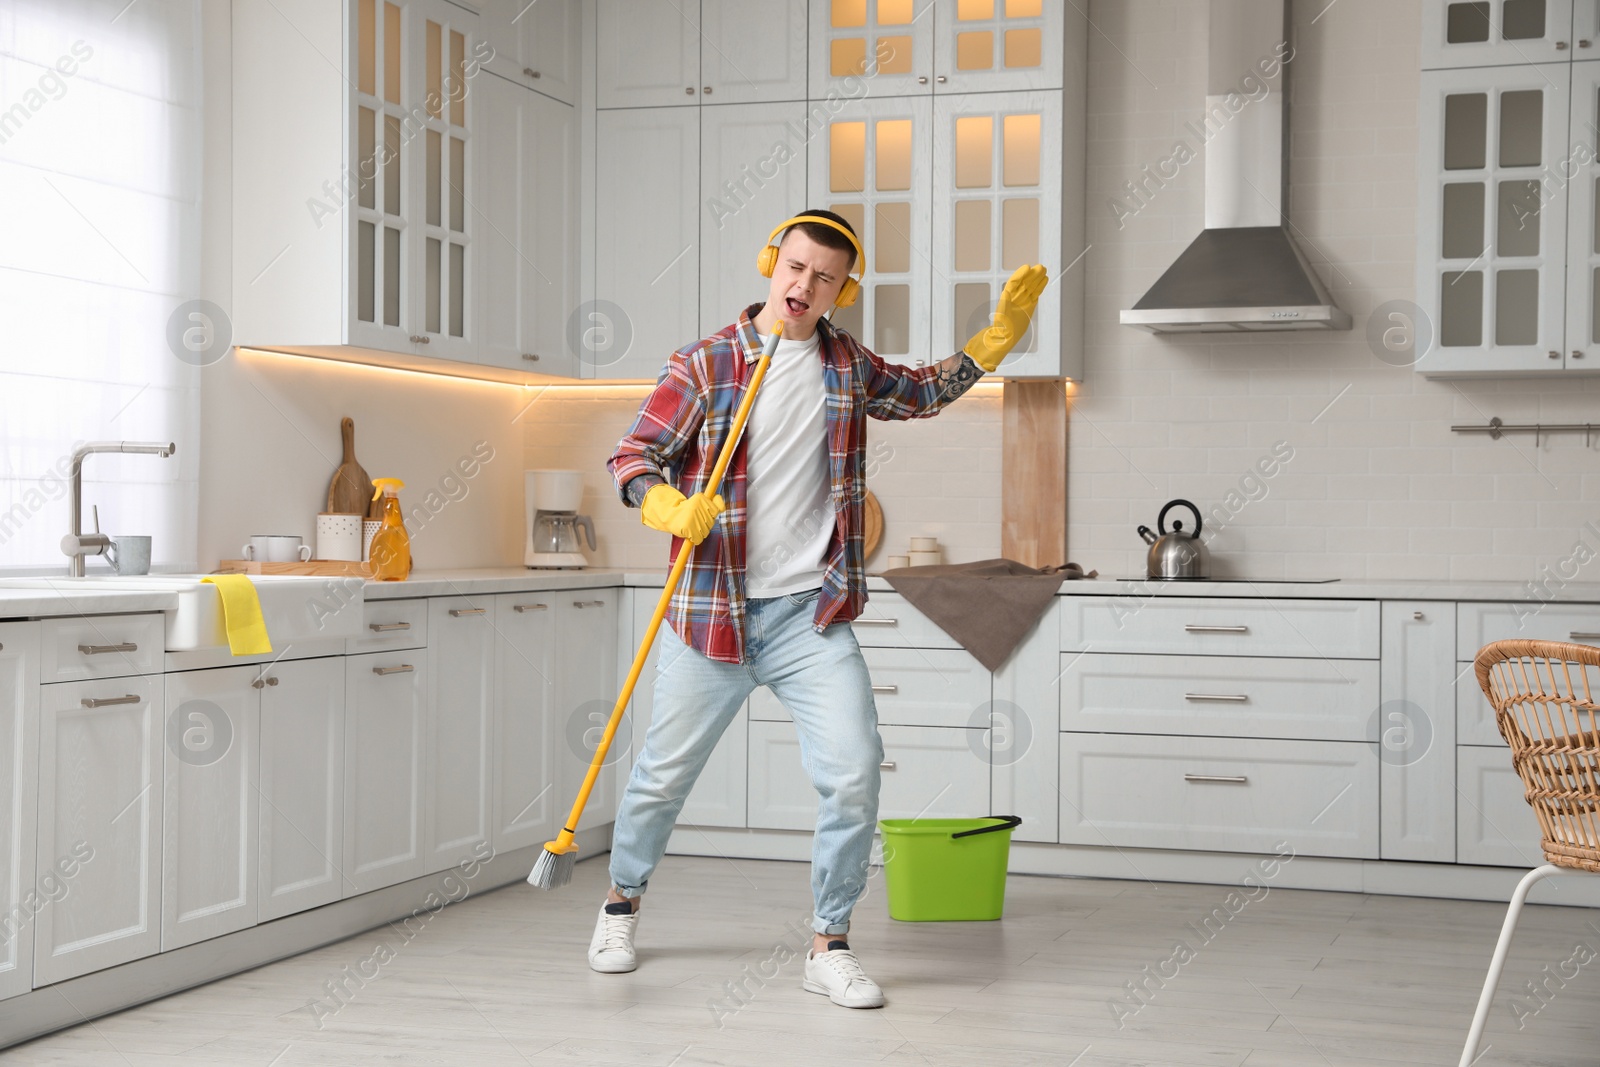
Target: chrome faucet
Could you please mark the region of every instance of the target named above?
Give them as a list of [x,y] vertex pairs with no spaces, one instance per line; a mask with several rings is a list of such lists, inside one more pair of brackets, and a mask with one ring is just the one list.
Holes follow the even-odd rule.
[[73,454],[71,464],[71,532],[61,540],[62,552],[69,557],[69,575],[75,577],[85,576],[85,556],[103,554],[111,543],[110,538],[96,530],[94,534],[85,534],[82,529],[82,464],[87,455],[98,453],[150,454],[169,458],[175,451],[175,443],[123,442],[97,442],[81,445]]

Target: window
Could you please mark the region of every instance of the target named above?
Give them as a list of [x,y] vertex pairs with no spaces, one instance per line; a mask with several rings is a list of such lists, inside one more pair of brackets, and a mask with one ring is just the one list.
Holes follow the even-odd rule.
[[[0,17],[0,234],[0,559],[0,572],[65,572],[59,541],[69,528],[71,453],[80,442],[106,440],[176,442],[174,457],[95,455],[84,464],[84,525],[91,529],[94,506],[104,533],[152,535],[154,564],[161,569],[196,569],[200,356],[182,343],[205,324],[187,316],[199,287],[200,109],[200,8],[196,0],[128,4],[125,0],[8,0]],[[104,562],[90,557],[91,573]]]

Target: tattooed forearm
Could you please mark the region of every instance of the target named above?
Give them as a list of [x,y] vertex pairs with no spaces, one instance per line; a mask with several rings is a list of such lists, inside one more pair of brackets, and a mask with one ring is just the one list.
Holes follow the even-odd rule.
[[953,400],[963,394],[977,382],[984,372],[965,352],[950,357],[938,364],[938,380],[941,386],[941,396],[947,400]]
[[665,484],[665,479],[653,474],[640,474],[632,478],[625,484],[624,491],[630,507],[641,507],[645,496],[655,485]]

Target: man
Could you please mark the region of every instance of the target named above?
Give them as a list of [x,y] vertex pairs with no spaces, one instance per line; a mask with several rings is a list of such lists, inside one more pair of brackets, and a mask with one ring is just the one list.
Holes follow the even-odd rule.
[[[661,632],[652,720],[618,809],[610,863],[611,889],[601,910],[588,957],[597,972],[631,972],[641,896],[691,788],[727,725],[755,686],[767,685],[794,717],[804,763],[821,800],[813,848],[814,940],[805,962],[804,987],[846,1007],[881,1007],[884,994],[865,973],[846,940],[852,908],[865,886],[877,816],[881,746],[867,668],[848,623],[865,605],[863,522],[865,418],[906,419],[933,416],[995,366],[1024,334],[1047,279],[1043,266],[1021,267],[1006,285],[992,325],[943,362],[915,369],[886,363],[822,316],[860,293],[852,272],[865,257],[849,222],[829,211],[809,211],[779,226],[757,264],[771,280],[766,302],[746,308],[735,323],[674,353],[608,465],[627,504],[640,508],[645,524],[696,546]],[[717,497],[702,491],[765,341],[782,319],[783,332]]]

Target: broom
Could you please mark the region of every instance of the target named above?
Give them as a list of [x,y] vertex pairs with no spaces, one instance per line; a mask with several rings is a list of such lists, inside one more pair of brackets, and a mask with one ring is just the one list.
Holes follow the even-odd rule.
[[[669,604],[695,546],[685,539],[664,585],[660,598],[564,827],[555,840],[546,843],[527,880],[530,885],[549,890],[570,883],[577,858],[576,828],[606,757],[614,735],[647,659]],[[715,494],[740,438],[758,390],[783,331],[783,322],[779,319],[768,339],[736,413],[732,427],[716,461],[704,491],[708,494]]]

